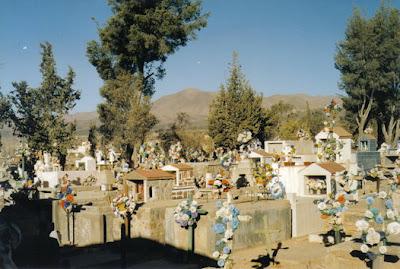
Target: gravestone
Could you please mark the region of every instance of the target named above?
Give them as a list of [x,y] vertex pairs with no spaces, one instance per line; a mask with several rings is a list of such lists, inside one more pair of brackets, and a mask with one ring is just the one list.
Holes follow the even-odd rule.
[[380,157],[380,153],[377,149],[377,141],[375,137],[369,134],[365,134],[359,138],[358,143],[358,149],[356,154],[357,158],[357,163],[358,167],[364,171],[369,171],[381,162]]

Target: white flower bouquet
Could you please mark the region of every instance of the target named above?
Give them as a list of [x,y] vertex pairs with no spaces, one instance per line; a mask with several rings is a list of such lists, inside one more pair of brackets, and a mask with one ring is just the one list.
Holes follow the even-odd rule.
[[199,218],[199,206],[196,200],[187,199],[189,200],[184,200],[178,204],[174,211],[174,216],[175,222],[179,224],[182,228],[187,228],[190,226],[195,226]]

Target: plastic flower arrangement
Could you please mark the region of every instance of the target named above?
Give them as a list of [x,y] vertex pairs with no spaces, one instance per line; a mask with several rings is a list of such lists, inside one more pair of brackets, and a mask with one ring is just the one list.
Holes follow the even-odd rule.
[[227,202],[218,201],[217,202],[216,220],[213,229],[219,239],[216,242],[216,249],[212,255],[217,261],[217,265],[220,267],[229,267],[229,264],[231,264],[230,255],[232,251],[233,242],[232,241],[234,233],[238,228],[240,223],[239,218],[240,213],[238,209],[231,203],[229,197]]
[[244,131],[238,135],[237,141],[239,142],[239,153],[241,158],[244,159],[248,158],[248,155],[252,152],[250,151],[256,150],[261,148],[261,144],[260,140],[256,138],[252,138],[252,133],[249,131]]
[[60,200],[59,203],[62,208],[68,213],[72,211],[73,204],[75,203],[74,197],[73,190],[70,183],[69,182],[61,186],[61,187],[59,191],[56,195],[56,198]]
[[233,186],[229,180],[225,178],[220,174],[218,174],[214,180],[209,180],[208,184],[211,185],[211,189],[212,188],[214,193],[217,193],[220,197],[223,192],[228,192]]
[[339,172],[335,180],[339,189],[339,192],[344,193],[347,200],[358,201],[358,196],[357,192],[358,186],[358,181],[353,178],[355,177],[351,175],[345,170],[346,171]]
[[371,169],[366,176],[367,181],[368,180],[375,181],[379,179],[384,179],[385,177],[384,173],[383,172],[383,171],[376,167],[376,168]]
[[329,220],[329,224],[331,225],[331,230],[335,231],[335,243],[341,242],[340,233],[343,229],[343,224],[342,213],[347,210],[347,206],[349,202],[345,197],[345,193],[341,193],[336,195],[334,199],[330,198],[324,199],[319,201],[316,207],[320,210],[321,218]]
[[229,169],[232,164],[234,163],[235,159],[235,153],[233,151],[229,150],[227,152],[222,154],[219,158],[220,163],[225,169]]
[[179,141],[176,143],[171,145],[168,153],[170,158],[173,162],[178,162],[182,157],[182,151],[183,149],[180,141]]
[[178,204],[174,211],[174,216],[175,222],[181,226],[181,227],[186,229],[190,226],[195,226],[198,220],[200,215],[199,212],[199,206],[197,202],[197,201],[189,199],[185,200],[184,200]]
[[142,144],[139,150],[139,152],[141,159],[141,163],[149,169],[156,168],[160,167],[160,166],[164,165],[165,161],[165,155],[163,150],[159,145],[157,142],[154,142],[150,141],[150,142]]
[[285,196],[286,195],[285,188],[284,184],[280,181],[278,177],[275,177],[269,182],[268,187],[269,193],[271,197],[272,198],[276,200],[279,199],[283,199]]
[[328,120],[324,122],[325,130],[328,134],[326,140],[317,143],[318,153],[317,155],[320,160],[327,161],[335,161],[337,156],[340,155],[340,151],[343,147],[343,143],[340,142],[333,137],[333,128],[336,123],[336,119],[341,109],[335,100],[332,99],[331,103],[323,109]]
[[[361,234],[362,244],[360,249],[364,254],[365,252],[372,261],[380,255],[385,255],[387,251],[387,246],[388,236],[400,234],[400,218],[397,210],[393,206],[393,201],[390,195],[383,191],[382,191],[377,194],[368,195],[365,199],[367,203],[368,207],[364,215],[364,218],[357,220],[355,224],[358,230]],[[382,199],[385,205],[385,212],[380,212],[380,210],[372,205],[378,199]],[[379,252],[375,253],[376,249]]]
[[325,180],[320,180],[322,179],[317,180],[313,179],[307,179],[306,181],[306,185],[308,188],[310,193],[315,194],[325,194],[326,192],[326,184]]
[[396,160],[395,165],[396,163],[396,168],[394,169],[393,170],[388,178],[391,189],[392,192],[396,191],[398,187],[400,184],[400,160]]
[[261,187],[266,187],[268,183],[272,180],[272,178],[276,176],[272,167],[270,164],[257,164],[257,165],[253,172],[253,175],[256,180],[256,184]]
[[136,203],[135,203],[132,195],[118,194],[111,202],[111,207],[113,211],[115,216],[119,217],[122,219],[124,219],[128,217],[134,213],[136,208]]
[[196,149],[191,147],[187,147],[184,151],[184,155],[186,160],[192,162],[202,162],[206,160],[205,152],[201,149]]

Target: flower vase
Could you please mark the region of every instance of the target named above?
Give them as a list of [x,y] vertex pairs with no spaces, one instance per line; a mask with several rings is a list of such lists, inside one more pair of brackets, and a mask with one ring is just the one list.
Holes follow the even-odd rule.
[[380,269],[384,268],[384,255],[377,255],[372,261],[372,265],[371,269]]
[[335,244],[337,244],[341,242],[342,240],[340,230],[335,230],[334,233],[334,238]]

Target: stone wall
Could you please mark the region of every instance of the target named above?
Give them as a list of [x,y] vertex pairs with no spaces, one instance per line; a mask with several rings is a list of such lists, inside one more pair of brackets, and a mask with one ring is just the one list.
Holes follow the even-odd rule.
[[191,194],[194,195],[195,190],[194,186],[189,186],[185,187],[175,186],[172,190],[172,199],[181,199],[188,198],[190,193]]
[[[162,200],[166,200],[171,199],[172,191],[172,189],[174,185],[174,180],[148,180],[144,182],[145,191],[144,189],[145,197],[148,197],[148,201]],[[150,194],[150,189],[151,187],[152,192],[151,196]]]
[[210,162],[205,162],[189,163],[187,163],[193,167],[193,175],[195,178],[199,178],[203,176],[207,173],[217,174],[223,169],[224,169],[217,161],[214,161]]
[[[271,241],[275,242],[284,240],[290,238],[291,234],[291,215],[289,202],[285,200],[280,201],[262,200],[263,201],[238,203],[236,204],[242,215],[248,215],[253,218],[248,222],[242,222],[235,234],[234,239],[234,249],[240,249],[263,245]],[[210,257],[215,248],[216,236],[212,229],[215,219],[216,206],[214,202],[203,205],[203,207],[209,214],[201,216],[198,226],[195,231],[195,251],[196,253]],[[165,243],[183,250],[187,249],[188,239],[188,232],[175,223],[173,216],[173,208],[167,208],[165,214]]]
[[[110,197],[106,196],[97,200],[90,206],[80,212],[70,215],[70,237],[68,241],[67,213],[58,205],[58,201],[53,201],[53,219],[56,229],[61,233],[61,245],[69,245],[73,243],[78,247],[120,240],[121,226],[121,221],[113,215],[109,202]],[[276,201],[268,200],[248,201],[234,202],[243,215],[248,215],[253,218],[248,222],[242,222],[235,234],[234,241],[234,249],[240,249],[265,245],[266,243],[287,240],[291,235],[291,211],[289,202],[285,200]],[[131,237],[148,239],[180,249],[187,250],[187,231],[174,222],[173,211],[179,201],[175,200],[149,202],[140,206],[130,223],[131,227]],[[203,208],[209,213],[201,217],[195,232],[195,252],[210,257],[214,250],[216,238],[212,229],[215,219],[216,206],[214,201],[204,204]]]

